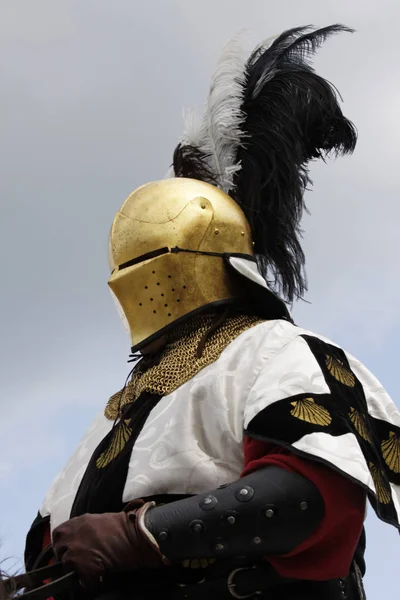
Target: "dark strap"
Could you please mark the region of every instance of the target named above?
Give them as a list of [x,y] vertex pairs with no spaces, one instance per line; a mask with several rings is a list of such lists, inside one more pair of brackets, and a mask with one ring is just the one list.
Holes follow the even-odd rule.
[[46,600],[56,595],[69,589],[72,592],[74,586],[78,584],[78,575],[74,572],[70,572],[55,580],[45,585],[35,588],[17,596],[18,600]]
[[[18,595],[18,600],[45,600],[55,594],[65,590],[78,580],[77,576],[75,572],[66,572],[65,566],[59,562],[36,570],[3,580],[4,586],[7,594],[11,595],[18,591],[26,587],[27,591]],[[53,580],[49,583],[42,585],[44,580],[51,579]]]
[[11,589],[18,590],[24,588],[31,587],[29,588],[35,587],[43,583],[46,579],[50,579],[55,577],[58,578],[65,574],[65,569],[61,563],[57,563],[52,565],[37,569],[5,580],[4,584],[7,590]]
[[260,597],[266,600],[298,600],[306,598],[310,600],[365,600],[357,584],[353,570],[347,577],[326,581],[309,581],[296,579],[282,579],[267,563],[266,566],[240,567],[232,570],[227,577],[202,582],[188,585],[180,585],[168,596],[168,600],[243,600]]
[[51,565],[55,558],[52,544],[50,543],[42,550],[34,562],[31,568],[27,569],[27,572],[32,572],[38,570],[43,567]]

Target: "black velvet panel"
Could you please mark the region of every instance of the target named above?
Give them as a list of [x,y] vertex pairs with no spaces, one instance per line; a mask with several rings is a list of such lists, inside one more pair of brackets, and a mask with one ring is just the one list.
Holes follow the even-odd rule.
[[122,498],[127,476],[130,459],[133,447],[150,413],[162,397],[147,393],[143,393],[135,402],[124,407],[122,418],[117,422],[109,433],[100,443],[94,452],[91,458],[81,482],[72,507],[70,517],[74,517],[87,513],[119,512],[125,507]]
[[[319,432],[335,436],[340,436],[351,433],[355,436],[366,461],[377,490],[377,495],[369,493],[370,500],[380,518],[400,528],[389,483],[400,485],[400,428],[385,421],[374,418],[369,415],[363,386],[354,373],[343,350],[312,336],[302,335],[321,368],[330,392],[325,394],[302,393],[273,403],[256,415],[250,422],[246,431],[247,435],[289,447],[295,453],[306,455],[291,445],[308,434]],[[322,462],[328,462],[307,453],[308,458]],[[332,463],[326,463],[331,467],[336,468]]]

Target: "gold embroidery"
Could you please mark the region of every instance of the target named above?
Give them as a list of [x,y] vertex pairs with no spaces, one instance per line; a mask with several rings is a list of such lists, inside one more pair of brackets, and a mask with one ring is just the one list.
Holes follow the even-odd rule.
[[199,315],[176,327],[170,334],[168,344],[163,351],[158,363],[146,369],[139,364],[126,388],[113,395],[108,401],[104,414],[109,420],[115,420],[118,416],[118,411],[125,405],[135,401],[144,391],[160,395],[168,395],[193,377],[202,369],[216,360],[224,349],[238,336],[251,327],[264,321],[258,317],[246,315],[237,315],[227,318],[209,338],[205,344],[202,354],[199,358],[196,353],[200,340],[219,318],[217,314],[209,313],[204,315]]
[[332,418],[328,410],[322,406],[315,403],[314,398],[306,398],[302,400],[291,402],[291,405],[295,407],[290,412],[291,415],[301,420],[314,424],[322,426],[327,426],[332,422]]
[[365,419],[366,418],[355,409],[351,407],[350,409],[349,418],[359,435],[365,440],[371,443],[371,438],[369,434]]
[[327,368],[330,373],[336,380],[345,385],[349,387],[355,387],[355,377],[353,373],[345,366],[343,362],[331,356],[326,355],[325,361]]
[[396,473],[400,473],[400,439],[395,432],[390,432],[389,439],[382,442],[381,446],[383,457],[390,470]]
[[217,561],[216,560],[215,558],[194,558],[192,559],[186,559],[181,562],[181,565],[185,568],[197,569],[202,568],[206,568]]
[[96,462],[97,469],[101,469],[107,466],[122,452],[132,433],[132,428],[129,427],[131,420],[129,419],[120,422],[114,429],[114,433],[111,439],[110,444],[106,450],[99,456]]
[[391,501],[391,492],[388,486],[382,473],[374,464],[375,463],[369,462],[369,468],[374,484],[376,492],[376,496],[379,502],[383,504],[389,504]]
[[126,385],[125,390],[121,390],[112,395],[106,405],[104,412],[105,417],[110,420],[114,421],[118,417],[119,413],[119,409],[129,402],[133,396],[132,388],[134,387],[132,380]]

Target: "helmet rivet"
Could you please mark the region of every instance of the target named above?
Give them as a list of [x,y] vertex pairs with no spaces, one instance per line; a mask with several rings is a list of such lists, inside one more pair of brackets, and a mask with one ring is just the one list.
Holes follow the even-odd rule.
[[219,230],[216,228],[214,232],[216,236],[217,235],[219,234]]
[[244,237],[245,236],[245,232],[243,231],[241,231],[241,236]]
[[201,204],[201,208],[204,209],[206,208],[206,205],[203,201]]
[[252,244],[253,248],[255,246],[255,242],[253,240]]

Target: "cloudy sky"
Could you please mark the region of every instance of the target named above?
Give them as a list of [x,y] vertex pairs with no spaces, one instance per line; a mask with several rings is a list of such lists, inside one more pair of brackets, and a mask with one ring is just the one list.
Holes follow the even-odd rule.
[[[316,59],[317,70],[337,85],[344,98],[344,111],[359,127],[359,144],[354,157],[313,167],[314,190],[306,195],[312,215],[304,218],[309,284],[308,302],[293,307],[297,322],[335,340],[366,363],[382,381],[399,405],[400,385],[398,380],[399,296],[399,253],[400,181],[398,164],[400,87],[398,25],[400,11],[397,0],[370,0],[323,2],[316,0],[200,0],[113,0],[2,0],[0,7],[0,177],[2,277],[1,281],[0,498],[0,534],[3,556],[12,556],[18,566],[23,550],[24,538],[48,485],[65,462],[96,412],[101,410],[110,395],[120,388],[128,371],[129,340],[119,322],[108,290],[107,239],[112,217],[130,191],[142,183],[163,177],[169,165],[171,154],[182,127],[182,108],[202,106],[214,63],[225,40],[241,28],[253,29],[256,42],[289,27],[311,23],[321,26],[340,21],[358,31],[329,40]],[[370,600],[381,600],[380,586],[396,588],[400,539],[395,530],[378,522],[370,511],[367,523],[369,534],[367,588]]]

